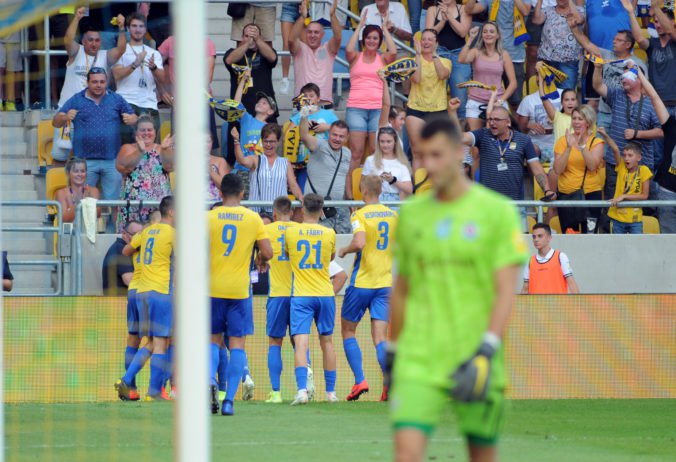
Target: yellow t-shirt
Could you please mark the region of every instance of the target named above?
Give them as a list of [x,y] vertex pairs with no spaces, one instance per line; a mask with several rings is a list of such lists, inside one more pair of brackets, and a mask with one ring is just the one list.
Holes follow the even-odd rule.
[[149,226],[141,233],[135,235],[130,244],[134,248],[139,250],[140,256],[142,262],[141,277],[137,284],[137,292],[142,293],[152,291],[167,295],[171,292],[173,272],[172,264],[175,238],[175,230],[171,225],[164,223],[158,223]]
[[286,246],[290,261],[293,275],[292,290],[292,296],[315,297],[334,296],[333,287],[330,279],[329,266],[335,253],[336,243],[336,234],[332,229],[316,224],[301,224],[286,229]]
[[[614,197],[618,197],[624,194],[640,194],[642,190],[642,186],[644,182],[650,180],[653,176],[650,170],[647,166],[641,165],[636,172],[629,172],[626,167],[624,160],[616,166],[615,170],[617,173],[617,182]],[[642,208],[625,208],[611,207],[608,211],[608,217],[624,223],[636,223],[642,221]]]
[[[449,108],[447,107],[448,99],[446,88],[446,80],[440,80],[437,75],[434,63],[433,61],[428,61],[423,58],[421,59],[422,67],[422,76],[420,84],[412,83],[408,103],[408,107],[414,110],[426,112],[432,112],[445,111]],[[443,66],[450,70],[452,67],[451,61],[445,58],[439,58]]]
[[138,284],[141,278],[142,266],[141,256],[141,252],[137,250],[132,257],[133,267],[134,269],[132,277],[127,290],[134,290],[138,288]]
[[392,245],[396,230],[397,213],[382,204],[368,205],[353,213],[351,219],[353,234],[361,232],[366,233],[366,245],[356,256],[349,285],[359,288],[374,289],[392,287]]
[[[580,189],[583,180],[585,168],[585,162],[582,153],[578,147],[574,146],[571,150],[565,171],[558,177],[558,189],[560,193],[566,194],[570,194]],[[585,194],[592,192],[603,190],[603,184],[601,176],[601,166],[594,172],[588,170],[584,182],[584,190]],[[567,143],[565,136],[558,139],[554,148],[555,157],[561,156],[566,151]],[[591,143],[591,148],[599,144],[604,144],[603,140],[599,138],[594,138]]]
[[235,299],[247,299],[250,295],[250,268],[254,245],[258,241],[268,239],[263,221],[258,214],[242,206],[229,207],[221,206],[211,210],[208,214],[208,221],[210,244],[210,296],[214,298]]
[[269,297],[290,297],[292,288],[292,271],[289,256],[286,251],[285,238],[286,240],[286,230],[290,227],[298,225],[294,222],[274,222],[265,226],[273,251],[273,258],[269,261],[270,269],[270,284]]
[[570,115],[557,111],[555,115],[553,122],[552,120],[554,139],[558,141],[561,137],[565,137],[565,131],[571,127],[572,119]]

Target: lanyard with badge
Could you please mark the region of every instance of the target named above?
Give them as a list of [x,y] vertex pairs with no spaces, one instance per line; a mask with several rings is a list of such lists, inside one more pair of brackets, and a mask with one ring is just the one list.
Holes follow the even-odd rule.
[[[98,52],[94,57],[91,66],[90,66],[88,57],[85,51],[84,56],[85,54],[85,76],[88,74],[90,69],[94,67],[95,67],[97,59],[98,59]],[[86,80],[81,82],[83,88],[87,88],[87,84]]]
[[[140,88],[147,88],[147,82],[145,78],[144,70],[145,60],[140,63],[139,67],[141,72],[141,76],[138,82],[139,89]],[[129,45],[130,48],[136,57],[138,58],[138,54],[133,48],[133,46]],[[142,49],[141,53],[145,52],[145,45],[142,45]]]
[[[639,103],[636,120],[635,119],[633,130],[638,131],[641,119],[644,100],[645,96],[644,98],[643,94],[640,98]],[[631,115],[633,111],[633,106],[625,92],[626,107],[625,108],[627,124],[631,126]]]
[[496,138],[497,145],[500,156],[499,162],[497,165],[497,169],[499,172],[506,171],[509,169],[508,165],[505,160],[505,157],[508,150],[512,150],[516,149],[516,143],[512,142],[513,132],[510,132],[510,136],[504,148],[502,146],[502,141]]

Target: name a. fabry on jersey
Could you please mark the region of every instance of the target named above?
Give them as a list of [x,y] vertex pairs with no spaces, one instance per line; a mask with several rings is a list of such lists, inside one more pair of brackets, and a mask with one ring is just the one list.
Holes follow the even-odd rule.
[[313,230],[315,229],[304,230],[300,229],[302,230],[299,230],[299,235],[316,236],[324,235],[322,230]]

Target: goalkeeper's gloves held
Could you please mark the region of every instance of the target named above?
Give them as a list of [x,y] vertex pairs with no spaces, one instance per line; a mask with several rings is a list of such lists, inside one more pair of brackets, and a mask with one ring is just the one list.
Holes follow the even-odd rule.
[[453,399],[460,402],[464,402],[485,401],[490,384],[491,372],[491,359],[499,347],[501,342],[498,336],[491,332],[488,332],[484,335],[482,343],[475,355],[459,366],[457,370],[450,376],[454,384],[449,393]]
[[395,359],[396,347],[396,342],[388,342],[386,347],[386,351],[385,364],[383,373],[384,387],[391,387],[392,381],[392,371]]

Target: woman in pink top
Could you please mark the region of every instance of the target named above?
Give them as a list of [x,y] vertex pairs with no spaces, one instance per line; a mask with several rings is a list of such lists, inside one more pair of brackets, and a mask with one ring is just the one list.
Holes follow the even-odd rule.
[[[506,102],[517,88],[517,84],[514,67],[509,53],[503,49],[501,34],[496,22],[488,22],[483,25],[479,35],[479,27],[473,27],[469,33],[469,39],[463,48],[459,56],[460,63],[472,64],[473,72],[473,80],[489,85],[495,85],[498,90],[498,99],[495,104],[507,107]],[[470,130],[478,130],[486,124],[480,118],[483,107],[487,106],[489,101],[491,92],[485,89],[471,88],[469,94],[466,109],[466,119]],[[502,80],[503,72],[507,75],[509,85],[505,89]]]
[[[397,52],[396,46],[388,30],[375,25],[364,26],[366,21],[366,9],[359,24],[346,46],[346,57],[350,64],[350,94],[347,102],[346,121],[350,129],[349,143],[352,156],[349,173],[346,180],[346,194],[351,200],[352,192],[351,172],[356,168],[361,165],[366,141],[368,137],[370,153],[375,150],[375,135],[378,127],[382,105],[382,99],[383,83],[376,72],[394,60]],[[378,51],[384,39],[387,46],[387,51],[381,55]],[[361,52],[356,51],[356,43],[361,34]],[[385,24],[388,18],[384,17]]]

